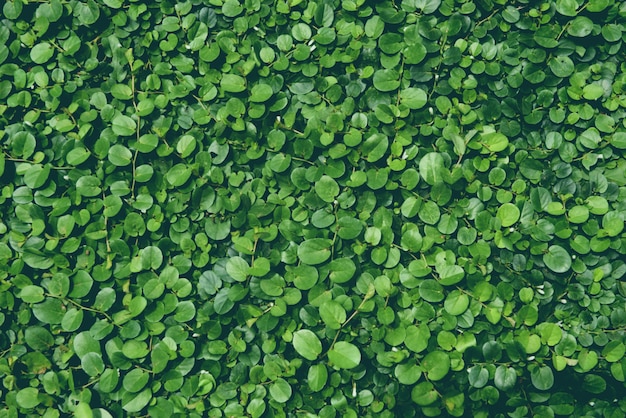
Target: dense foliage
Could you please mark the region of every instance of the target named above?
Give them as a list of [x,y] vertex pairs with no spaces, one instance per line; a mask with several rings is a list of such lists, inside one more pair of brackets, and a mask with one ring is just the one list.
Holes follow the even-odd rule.
[[626,3],[612,0],[507,1],[503,0],[189,0],[185,2],[109,0],[5,0],[0,16],[0,417],[243,416],[371,417],[412,416],[625,416],[626,244],[626,125]]

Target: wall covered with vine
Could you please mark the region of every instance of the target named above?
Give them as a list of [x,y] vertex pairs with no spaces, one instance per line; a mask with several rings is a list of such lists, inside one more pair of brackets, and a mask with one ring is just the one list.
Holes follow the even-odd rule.
[[0,17],[0,417],[267,417],[570,416],[625,417],[626,237],[626,63],[626,3],[612,0],[505,1],[501,0],[195,0],[181,1],[77,0],[5,0]]

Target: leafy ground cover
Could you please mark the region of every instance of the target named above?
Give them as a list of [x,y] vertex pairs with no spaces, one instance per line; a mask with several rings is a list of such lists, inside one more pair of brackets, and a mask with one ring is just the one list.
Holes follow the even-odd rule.
[[0,416],[91,417],[227,417],[560,416],[626,416],[625,280],[626,144],[625,3],[608,0],[509,1],[397,0],[203,0],[142,2],[122,0],[6,0],[0,14],[0,373]]

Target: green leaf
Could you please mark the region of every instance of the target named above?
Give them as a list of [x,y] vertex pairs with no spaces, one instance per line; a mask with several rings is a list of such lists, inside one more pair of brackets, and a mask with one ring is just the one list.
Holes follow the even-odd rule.
[[25,329],[24,338],[29,347],[37,351],[45,351],[54,346],[54,339],[51,333],[46,329],[40,326],[32,326]]
[[460,315],[468,309],[469,305],[469,297],[465,294],[458,290],[454,290],[448,294],[444,303],[444,309],[450,314],[455,316]]
[[324,302],[320,305],[319,310],[320,316],[322,320],[330,329],[339,330],[344,322],[346,321],[347,315],[345,310],[342,305],[335,301],[330,300]]
[[250,267],[246,260],[238,256],[236,256],[229,259],[226,264],[226,270],[230,277],[231,277],[237,281],[242,282],[246,281],[248,276]]
[[328,378],[328,370],[324,364],[315,364],[310,367],[308,371],[307,378],[307,382],[310,389],[314,392],[318,392],[322,390],[326,385]]
[[94,377],[100,375],[104,371],[105,367],[102,357],[99,353],[94,352],[90,352],[81,357],[81,366],[87,375]]
[[91,334],[87,331],[83,331],[75,335],[72,343],[72,347],[77,356],[80,358],[84,357],[87,354],[92,352],[95,353],[100,354],[100,346],[99,342],[95,340]]
[[429,381],[437,381],[443,379],[447,375],[450,370],[450,366],[451,364],[449,355],[442,351],[435,350],[428,353],[421,362],[422,367],[427,374]]
[[271,98],[274,94],[272,89],[270,85],[266,84],[257,84],[252,87],[250,93],[251,93],[250,97],[250,101],[260,103],[265,102]]
[[339,185],[337,183],[331,176],[323,175],[315,184],[315,191],[318,196],[326,202],[331,203],[335,200],[340,191]]
[[45,185],[48,180],[50,176],[50,172],[51,168],[49,164],[44,165],[38,164],[32,164],[25,173],[23,178],[25,183],[28,187],[32,189],[36,189],[40,188]]
[[246,88],[246,79],[238,75],[232,74],[223,74],[220,84],[222,88],[225,92],[236,93],[243,92]]
[[44,293],[44,289],[42,287],[35,285],[28,285],[20,290],[19,296],[24,302],[29,303],[39,303],[45,299]]
[[348,281],[353,277],[356,272],[357,268],[354,262],[349,258],[338,258],[331,261],[326,267],[330,271],[329,276],[330,280],[334,283],[344,283]]
[[443,175],[445,171],[443,156],[439,153],[431,152],[423,156],[419,162],[419,173],[423,180],[428,184],[432,186],[443,182]]
[[468,378],[469,382],[472,387],[480,389],[486,385],[489,379],[489,371],[485,367],[479,366],[473,366],[468,369]]
[[607,362],[614,363],[620,361],[624,358],[624,354],[626,353],[626,347],[623,342],[619,341],[610,341],[604,348],[602,351],[602,355]]
[[108,158],[111,163],[119,167],[123,167],[129,165],[132,160],[132,152],[128,148],[120,144],[116,144],[110,147],[108,153]]
[[285,403],[291,398],[292,394],[292,389],[288,382],[282,378],[278,378],[270,385],[269,389],[270,395],[273,400],[281,404]]
[[601,376],[592,374],[587,374],[583,379],[582,389],[590,393],[595,394],[599,394],[604,393],[607,387],[607,383],[605,379]]
[[296,352],[306,359],[312,361],[316,360],[322,352],[322,345],[316,334],[307,329],[301,329],[293,333],[293,345]]
[[439,283],[445,286],[448,286],[456,284],[462,280],[465,276],[465,272],[461,266],[455,265],[445,265],[443,266],[437,267],[437,271],[440,277]]
[[588,100],[596,100],[600,98],[604,95],[604,89],[598,84],[592,83],[594,84],[589,84],[584,86],[583,91],[583,97]]
[[122,384],[126,391],[134,393],[138,392],[144,388],[149,381],[150,377],[149,373],[141,369],[133,369],[124,376]]
[[101,194],[102,190],[100,186],[102,182],[97,177],[93,176],[81,176],[76,183],[76,189],[79,194],[86,197],[93,197]]
[[227,0],[223,3],[222,8],[222,12],[225,16],[230,17],[235,17],[237,16],[243,12],[243,6],[236,0]]
[[439,398],[439,394],[431,382],[422,382],[413,387],[411,394],[411,398],[413,402],[420,406],[427,406],[431,405],[436,402]]
[[406,335],[404,343],[408,349],[414,352],[419,353],[426,349],[431,335],[429,328],[424,324],[417,326],[411,325],[406,328]]
[[432,279],[428,279],[421,282],[419,286],[419,293],[420,297],[429,302],[440,302],[445,298],[444,293],[444,288],[440,283]]
[[591,33],[594,25],[592,20],[585,16],[578,16],[574,19],[573,19],[567,27],[567,31],[571,36],[578,37],[585,37]]
[[515,385],[517,380],[517,374],[514,368],[503,365],[499,365],[496,369],[494,377],[494,382],[497,388],[504,391],[508,391],[512,389]]
[[147,246],[140,251],[140,256],[143,270],[148,270],[150,269],[154,270],[158,269],[161,265],[163,261],[163,255],[161,249],[155,246]]
[[89,158],[91,154],[88,149],[82,147],[78,147],[71,150],[66,156],[66,160],[68,164],[72,165],[77,166],[83,163]]
[[570,254],[562,247],[558,245],[551,245],[548,250],[543,256],[543,261],[548,268],[554,272],[559,273],[564,273],[568,271],[571,267],[572,261]]
[[392,69],[382,69],[378,70],[374,73],[373,80],[374,87],[381,92],[387,92],[395,90],[400,86],[400,75],[396,70]]
[[150,388],[147,388],[140,392],[141,393],[136,394],[129,392],[123,397],[122,402],[122,409],[129,413],[139,412],[146,407],[152,398],[152,392]]
[[126,84],[116,84],[111,87],[111,95],[116,98],[122,100],[130,100],[133,96],[133,92],[131,88],[131,87]]
[[557,56],[550,60],[549,63],[550,68],[554,75],[561,78],[566,78],[573,74],[575,69],[574,62],[567,56],[563,55],[561,56]]
[[491,132],[489,133],[483,133],[481,136],[482,153],[495,153],[503,151],[508,148],[509,142],[507,137],[501,133],[497,132]]
[[334,346],[328,353],[328,357],[331,364],[340,369],[351,369],[359,365],[361,361],[361,353],[357,346],[349,342],[339,341]]
[[515,224],[520,218],[521,213],[518,207],[511,203],[505,203],[498,208],[496,216],[500,219],[503,228],[509,227]]
[[421,369],[415,364],[410,362],[408,363],[398,364],[394,370],[394,375],[398,380],[398,382],[404,385],[413,385],[421,378],[422,374]]
[[42,270],[46,270],[50,268],[54,263],[53,259],[40,251],[32,248],[26,248],[22,255],[22,259],[26,265],[34,269]]
[[71,308],[65,313],[61,322],[61,327],[64,331],[69,332],[73,332],[79,329],[83,323],[84,315],[84,311],[82,310]]
[[411,109],[420,109],[426,105],[427,101],[427,95],[425,91],[419,88],[407,88],[400,91],[400,103],[401,103],[407,106]]
[[598,354],[594,351],[590,351],[586,349],[582,349],[578,356],[578,366],[583,372],[587,372],[593,369],[598,363]]
[[556,9],[559,13],[563,15],[572,17],[577,15],[578,4],[576,0],[556,0]]
[[544,391],[551,389],[554,384],[554,377],[553,372],[551,368],[547,366],[539,366],[531,368],[531,381],[533,385],[536,389]]
[[178,163],[171,167],[168,171],[165,177],[167,181],[171,186],[175,187],[179,187],[185,184],[190,178],[192,173],[192,169],[187,165],[182,163]]
[[34,408],[40,404],[39,393],[38,389],[33,387],[28,387],[18,391],[16,395],[15,400],[20,408],[29,409]]
[[303,242],[298,246],[297,253],[298,258],[305,264],[312,265],[320,264],[329,259],[331,255],[331,250],[332,242],[330,239],[320,238],[313,238]]
[[55,49],[50,43],[42,42],[35,45],[30,51],[30,56],[35,64],[43,64],[47,62],[51,59],[54,54]]
[[111,126],[113,131],[116,135],[125,136],[129,136],[134,135],[137,129],[137,125],[133,119],[128,116],[122,114],[118,114],[113,118],[111,122]]
[[383,134],[379,133],[375,133],[367,138],[362,147],[362,152],[368,162],[375,162],[383,158],[389,146],[389,140],[387,136]]

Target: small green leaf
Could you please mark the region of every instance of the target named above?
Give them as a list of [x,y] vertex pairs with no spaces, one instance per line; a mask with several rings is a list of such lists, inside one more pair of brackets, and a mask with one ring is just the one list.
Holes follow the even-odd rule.
[[134,120],[128,116],[121,114],[116,115],[111,122],[111,126],[113,131],[116,135],[125,136],[129,136],[134,135],[137,129],[137,126]]
[[626,347],[623,342],[619,341],[610,341],[604,348],[602,352],[602,356],[604,357],[606,361],[613,363],[620,361],[623,359],[626,352]]
[[538,366],[531,369],[531,381],[533,385],[536,389],[544,391],[550,389],[554,384],[554,377],[553,372],[551,368],[547,366]]
[[400,75],[396,70],[392,69],[382,69],[378,70],[374,73],[373,80],[374,87],[381,92],[387,92],[395,90],[400,86]]
[[447,296],[444,305],[444,309],[450,314],[455,316],[460,315],[468,309],[469,305],[469,297],[464,293],[458,290],[454,290]]
[[84,355],[81,359],[81,367],[89,376],[94,377],[100,375],[104,371],[105,367],[102,357],[99,353],[93,352],[89,352]]
[[307,329],[301,329],[301,330],[294,332],[292,342],[297,353],[306,359],[311,361],[316,360],[322,351],[322,345],[316,334]]
[[432,186],[443,182],[443,174],[445,170],[443,157],[440,153],[434,152],[430,152],[422,157],[419,163],[419,173],[423,180],[428,184]]
[[282,378],[278,378],[270,385],[269,389],[270,395],[275,402],[281,403],[285,403],[291,398],[292,394],[292,389],[288,382]]
[[411,109],[420,109],[426,105],[427,101],[427,95],[425,91],[419,88],[409,88],[403,89],[400,93],[400,103],[401,103],[407,106]]
[[150,388],[147,388],[140,392],[141,393],[136,394],[129,392],[122,398],[122,408],[127,412],[132,413],[141,411],[149,403],[152,398],[152,392]]
[[72,149],[66,156],[67,163],[74,166],[78,166],[87,160],[91,154],[88,149],[81,147]]
[[169,169],[165,177],[169,184],[174,187],[179,187],[185,184],[190,178],[192,173],[192,169],[187,165],[182,163],[178,163]]
[[110,147],[108,153],[108,158],[111,163],[119,167],[123,167],[129,165],[132,160],[132,152],[128,148],[120,144],[116,144]]
[[100,186],[102,182],[97,177],[93,176],[81,176],[76,183],[76,189],[79,194],[86,197],[92,197],[101,194],[102,190]]
[[223,74],[220,84],[224,91],[232,93],[236,93],[243,92],[246,88],[246,81],[243,77],[233,74]]
[[35,285],[28,285],[20,290],[19,296],[24,302],[29,303],[39,303],[45,299],[44,293],[44,289],[42,287]]
[[429,328],[424,324],[417,326],[411,325],[406,328],[406,334],[404,343],[408,349],[416,353],[419,353],[426,349],[431,335]]
[[448,354],[442,351],[435,350],[428,353],[424,358],[421,363],[424,370],[427,374],[430,381],[437,381],[443,379],[448,373],[450,369],[450,358]]
[[307,376],[307,382],[310,389],[314,392],[318,392],[322,390],[326,385],[328,378],[328,370],[324,364],[317,364],[310,367]]
[[361,361],[361,354],[357,346],[348,342],[340,341],[335,344],[335,345],[328,353],[328,358],[333,365],[341,369],[351,369],[359,365]]
[[30,51],[30,56],[34,63],[39,64],[43,64],[50,60],[54,54],[55,49],[52,45],[46,42],[42,42],[35,45]]
[[578,4],[576,0],[556,0],[556,9],[561,15],[568,16],[572,17],[577,15]]
[[28,387],[18,391],[16,395],[15,400],[20,408],[29,409],[35,408],[41,401],[39,398],[39,392],[37,388],[32,387]]
[[315,184],[315,189],[316,193],[320,198],[326,202],[330,203],[334,201],[340,191],[339,185],[337,183],[331,176],[323,175]]
[[503,365],[499,365],[496,369],[494,377],[494,382],[497,388],[504,391],[508,391],[514,387],[517,380],[517,376],[516,372],[514,368]]
[[46,329],[40,326],[31,326],[25,329],[24,338],[28,346],[34,350],[39,351],[45,351],[54,346],[54,339],[51,333]]
[[567,56],[563,55],[561,56],[557,56],[549,61],[549,65],[551,70],[555,76],[562,78],[568,77],[574,73],[575,67],[573,61]]
[[502,226],[506,228],[511,226],[515,224],[520,218],[521,213],[518,207],[512,203],[505,203],[498,208],[496,216],[500,219]]
[[251,93],[250,97],[250,101],[254,102],[258,102],[260,103],[265,102],[270,99],[273,95],[273,91],[270,85],[266,84],[257,84],[252,87],[250,93]]
[[585,37],[591,33],[594,25],[592,20],[585,16],[578,16],[574,19],[573,19],[567,27],[567,31],[571,36],[578,37]]
[[345,310],[342,305],[335,301],[331,300],[323,302],[320,306],[319,309],[320,316],[322,320],[330,329],[339,330],[344,322],[346,321],[347,315]]
[[543,256],[543,261],[548,268],[554,272],[559,273],[564,273],[568,271],[571,267],[572,261],[570,254],[562,247],[558,245],[551,245],[548,250]]
[[420,406],[427,406],[432,404],[436,402],[439,398],[439,394],[431,382],[421,382],[414,387],[411,392],[411,398],[413,402]]
[[330,239],[320,238],[313,238],[303,242],[298,246],[297,253],[298,257],[304,264],[313,265],[321,264],[322,263],[330,258],[332,241]]
[[247,279],[249,272],[250,267],[246,260],[238,256],[229,258],[226,264],[226,270],[229,275],[236,281],[243,282]]

